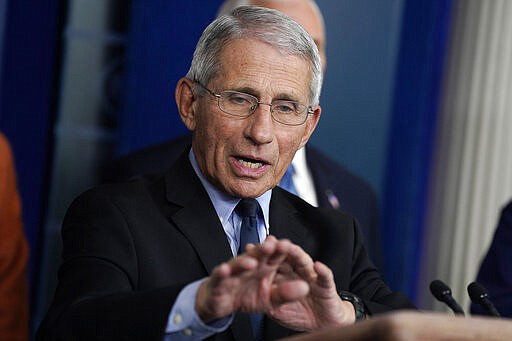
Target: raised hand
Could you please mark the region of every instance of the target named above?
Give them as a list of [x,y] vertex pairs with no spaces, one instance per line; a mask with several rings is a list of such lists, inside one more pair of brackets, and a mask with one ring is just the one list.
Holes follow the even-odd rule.
[[296,300],[285,303],[280,306],[267,312],[268,314],[279,323],[291,329],[302,331],[309,331],[321,328],[328,327],[352,324],[355,320],[355,312],[351,303],[342,301],[337,292],[332,272],[327,266],[320,262],[313,262],[310,256],[297,245],[293,245],[290,249],[286,262],[283,263],[276,278],[276,283],[282,281],[289,281],[293,279],[302,279],[308,283],[310,289],[307,295]]
[[205,322],[209,322],[215,319],[226,317],[236,311],[249,312],[266,312],[284,303],[295,301],[306,296],[309,291],[309,285],[301,278],[297,276],[282,277],[276,282],[278,271],[288,259],[292,250],[296,246],[287,240],[278,240],[273,237],[269,237],[262,244],[249,246],[246,253],[216,267],[209,278],[202,283],[197,294],[195,308],[200,318]]

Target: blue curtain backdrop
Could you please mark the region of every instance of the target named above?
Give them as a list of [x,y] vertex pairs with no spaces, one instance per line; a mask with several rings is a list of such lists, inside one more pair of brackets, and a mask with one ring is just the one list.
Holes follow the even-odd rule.
[[188,70],[195,46],[203,30],[214,18],[222,0],[208,1],[179,1],[157,0],[148,1],[134,0],[132,4],[128,42],[126,73],[127,81],[123,115],[120,122],[119,154],[123,154],[133,151],[149,144],[158,142],[186,132],[186,129],[179,118],[174,99],[174,89],[179,78],[183,77]]
[[400,49],[397,61],[397,71],[393,96],[393,104],[384,190],[382,223],[385,253],[385,266],[384,273],[389,284],[395,289],[403,291],[415,301],[417,293],[415,291],[421,252],[421,239],[423,229],[432,150],[435,134],[447,39],[449,32],[452,7],[452,0],[427,0],[423,1],[408,1],[404,9]]
[[48,0],[43,2],[18,0],[7,1],[4,29],[0,86],[0,128],[7,136],[11,143],[15,160],[22,203],[24,227],[30,247],[29,267],[32,283],[36,285],[39,255],[40,229],[46,205],[49,166],[51,157],[50,152],[51,138],[55,113],[58,73],[59,68],[57,63],[62,23],[65,11],[62,1]]

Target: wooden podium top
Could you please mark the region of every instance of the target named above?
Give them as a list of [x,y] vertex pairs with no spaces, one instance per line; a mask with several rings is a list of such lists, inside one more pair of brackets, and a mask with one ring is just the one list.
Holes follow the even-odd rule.
[[445,341],[450,340],[512,340],[512,319],[501,319],[486,317],[471,317],[455,316],[447,314],[420,312],[407,312],[403,311],[380,315],[347,327],[339,327],[291,337],[281,340],[292,341],[310,341],[314,340],[329,341],[345,341],[368,340],[384,341],[393,340],[425,340],[432,341],[441,340]]

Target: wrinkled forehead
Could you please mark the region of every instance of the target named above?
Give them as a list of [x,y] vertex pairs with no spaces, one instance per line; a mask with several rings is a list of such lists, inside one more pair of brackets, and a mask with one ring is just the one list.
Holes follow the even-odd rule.
[[215,83],[222,83],[222,87],[228,87],[233,90],[243,91],[259,97],[260,92],[266,92],[274,96],[286,98],[291,97],[298,99],[308,95],[312,72],[309,61],[296,55],[284,53],[271,45],[253,38],[240,38],[232,41],[225,45],[220,54],[219,69],[217,73],[212,79]]
[[[232,39],[221,48],[219,55],[218,65],[222,66],[219,71],[223,72],[236,66],[243,67],[260,62],[261,63],[267,62],[269,67],[283,65],[285,66],[290,63],[303,65],[304,71],[312,69],[313,62],[305,56],[299,53],[277,47],[265,41],[252,36]],[[289,72],[294,73],[291,69]],[[233,65],[236,61],[237,65]],[[269,53],[271,56],[269,59]]]

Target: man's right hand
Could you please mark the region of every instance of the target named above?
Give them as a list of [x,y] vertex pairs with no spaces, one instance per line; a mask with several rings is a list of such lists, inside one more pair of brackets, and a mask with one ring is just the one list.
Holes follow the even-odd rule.
[[219,318],[223,318],[237,311],[246,312],[267,312],[287,302],[295,301],[306,296],[309,292],[309,284],[301,279],[293,278],[286,280],[274,281],[281,266],[287,259],[294,246],[289,240],[278,240],[270,235],[262,244],[249,246],[248,252],[232,259],[215,267],[210,277],[201,284],[197,292],[195,308],[202,321],[207,323]]

